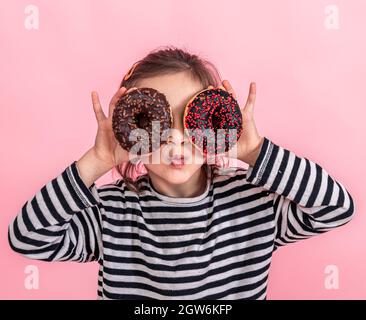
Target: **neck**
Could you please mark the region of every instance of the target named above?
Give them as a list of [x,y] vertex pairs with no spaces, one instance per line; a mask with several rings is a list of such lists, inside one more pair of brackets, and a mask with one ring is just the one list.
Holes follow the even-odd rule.
[[170,197],[183,198],[195,197],[201,195],[205,191],[207,184],[207,175],[203,166],[198,170],[197,170],[189,180],[184,183],[180,184],[172,184],[151,172],[149,174],[151,183],[152,183],[155,190],[161,194],[165,195]]

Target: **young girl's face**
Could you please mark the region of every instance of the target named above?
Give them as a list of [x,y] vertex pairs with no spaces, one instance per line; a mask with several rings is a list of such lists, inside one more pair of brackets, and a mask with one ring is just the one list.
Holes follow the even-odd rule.
[[[192,78],[188,72],[180,72],[178,73],[158,76],[140,80],[135,86],[138,88],[145,87],[149,87],[159,91],[165,95],[171,107],[173,118],[173,128],[169,133],[168,144],[164,144],[146,159],[143,162],[150,175],[152,174],[162,179],[167,183],[176,184],[181,184],[187,182],[193,175],[198,174],[198,169],[200,169],[205,160],[201,152],[192,145],[184,131],[183,122],[184,108],[187,103],[193,96],[204,88],[200,82]],[[169,161],[175,159],[183,157],[183,161],[177,160]],[[160,158],[159,162],[155,160]]]

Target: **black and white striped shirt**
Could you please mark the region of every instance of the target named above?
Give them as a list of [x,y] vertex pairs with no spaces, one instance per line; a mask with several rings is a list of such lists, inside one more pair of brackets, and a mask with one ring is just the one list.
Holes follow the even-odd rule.
[[9,227],[9,242],[13,250],[29,258],[50,261],[75,261],[79,262],[98,261],[100,266],[98,286],[98,299],[266,299],[267,278],[273,252],[280,246],[313,236],[345,224],[351,219],[355,211],[353,200],[343,185],[335,180],[317,164],[306,158],[298,156],[265,137],[256,164],[247,169],[237,168],[234,175],[213,175],[211,170],[218,170],[209,166],[207,188],[202,195],[191,198],[174,198],[160,194],[150,185],[148,175],[139,179],[142,191],[140,195],[128,190],[122,179],[99,187],[94,184],[89,188],[82,182],[75,160],[60,174],[40,189],[23,207]]

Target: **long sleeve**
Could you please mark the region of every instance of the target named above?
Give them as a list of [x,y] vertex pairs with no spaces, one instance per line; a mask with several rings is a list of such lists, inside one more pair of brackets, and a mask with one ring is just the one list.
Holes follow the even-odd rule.
[[24,205],[13,221],[9,224],[8,233],[8,241],[13,250],[29,258],[48,261],[69,261],[86,262],[100,259],[101,237],[101,220],[98,205],[100,201],[95,183],[88,188],[81,179],[75,161],[60,174],[45,185],[28,201]]
[[273,205],[276,222],[276,229],[275,248],[322,233],[345,224],[350,221],[354,214],[355,210],[353,199],[344,186],[335,180],[319,165],[304,157],[300,157],[294,153],[276,144],[265,136],[258,158],[254,165],[248,167],[246,178],[248,182],[266,189],[273,197]]

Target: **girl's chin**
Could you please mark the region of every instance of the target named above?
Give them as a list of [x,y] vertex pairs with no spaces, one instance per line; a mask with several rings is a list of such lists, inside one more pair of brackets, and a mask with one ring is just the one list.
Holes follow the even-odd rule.
[[183,183],[190,179],[195,172],[197,170],[194,170],[186,165],[180,166],[171,166],[169,165],[162,173],[162,174],[166,180],[170,182],[170,183],[177,184]]

